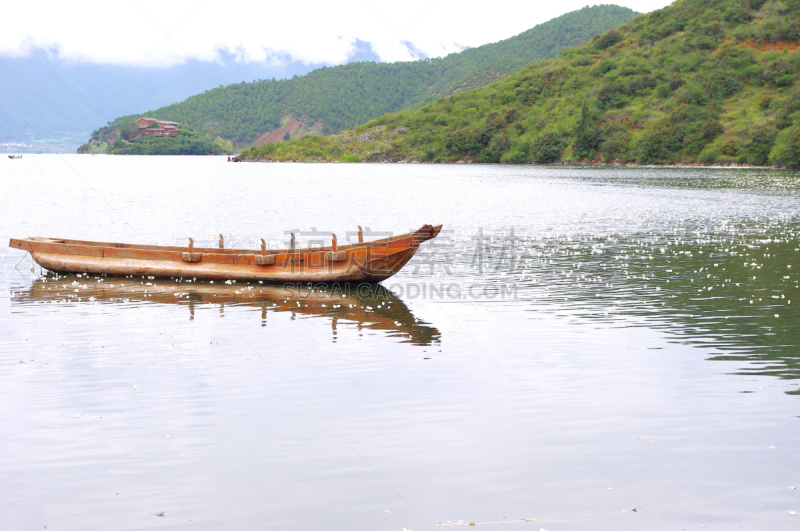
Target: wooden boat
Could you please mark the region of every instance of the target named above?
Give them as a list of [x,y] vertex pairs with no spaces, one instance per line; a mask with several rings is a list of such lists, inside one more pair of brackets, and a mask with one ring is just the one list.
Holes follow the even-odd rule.
[[283,285],[251,283],[219,283],[116,277],[92,277],[50,274],[36,279],[28,291],[17,291],[12,296],[12,303],[20,305],[39,303],[80,305],[107,302],[137,305],[151,304],[172,305],[186,308],[189,320],[193,319],[196,311],[206,308],[218,309],[221,314],[229,307],[242,307],[261,310],[261,326],[266,326],[268,315],[272,313],[330,320],[332,335],[336,338],[337,328],[352,326],[360,330],[382,331],[399,340],[417,345],[428,345],[440,342],[440,333],[438,329],[415,317],[405,303],[380,284],[357,284]]
[[359,227],[359,243],[339,246],[333,233],[331,247],[295,249],[295,234],[291,235],[291,248],[282,250],[267,250],[263,238],[260,251],[239,249],[224,249],[222,236],[219,248],[195,248],[190,237],[188,247],[158,246],[100,242],[34,237],[10,240],[9,247],[27,251],[40,266],[51,271],[101,274],[150,276],[164,278],[187,278],[211,280],[234,280],[276,282],[379,282],[397,273],[414,255],[422,242],[435,238],[441,230],[441,226],[425,225],[415,232],[369,242],[363,242],[363,230]]
[[22,159],[22,155],[8,155],[8,158],[13,159]]

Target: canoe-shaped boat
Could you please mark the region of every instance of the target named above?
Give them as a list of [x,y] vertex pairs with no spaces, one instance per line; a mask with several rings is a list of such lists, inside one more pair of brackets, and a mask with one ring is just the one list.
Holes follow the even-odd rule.
[[44,268],[54,272],[150,276],[162,278],[189,278],[209,280],[234,280],[276,282],[379,282],[397,273],[414,255],[422,242],[435,238],[442,226],[425,225],[415,232],[369,242],[363,242],[363,233],[359,228],[359,243],[339,246],[333,234],[331,247],[295,249],[293,233],[291,249],[267,250],[263,239],[261,250],[195,248],[190,238],[188,247],[160,246],[113,243],[34,237],[10,240],[10,247],[30,252],[34,260]]

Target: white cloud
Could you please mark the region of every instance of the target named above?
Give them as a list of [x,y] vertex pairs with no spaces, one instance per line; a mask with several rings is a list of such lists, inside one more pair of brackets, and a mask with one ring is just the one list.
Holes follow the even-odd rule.
[[[282,62],[288,57],[307,63],[339,64],[345,61],[354,48],[355,39],[367,40],[384,61],[413,60],[411,50],[433,57],[459,51],[462,46],[478,46],[510,37],[547,20],[586,5],[586,1],[541,2],[452,0],[357,1],[295,2],[225,0],[183,1],[143,0],[115,2],[97,1],[17,3],[5,6],[0,21],[0,55],[24,56],[35,50],[47,50],[61,58],[83,62],[157,66],[170,66],[191,60],[219,60],[219,51],[224,51],[245,62]],[[661,6],[653,0],[627,0],[616,3],[642,12]],[[403,41],[414,44],[410,49]]]

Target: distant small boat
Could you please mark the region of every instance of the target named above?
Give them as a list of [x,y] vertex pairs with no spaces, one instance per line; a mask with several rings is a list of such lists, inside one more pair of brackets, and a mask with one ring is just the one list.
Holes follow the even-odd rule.
[[13,159],[22,159],[22,155],[8,155],[8,158]]
[[142,245],[71,240],[36,237],[9,240],[10,247],[30,252],[34,260],[45,269],[57,272],[149,276],[164,278],[191,278],[209,280],[229,280],[277,282],[379,282],[397,273],[416,253],[421,243],[436,237],[443,226],[425,225],[415,232],[369,242],[363,242],[363,232],[359,226],[359,243],[339,246],[334,233],[331,247],[295,249],[295,235],[291,236],[291,248],[282,250],[267,250],[263,238],[260,250],[224,249],[222,236],[219,248],[195,248],[191,237],[188,247]]

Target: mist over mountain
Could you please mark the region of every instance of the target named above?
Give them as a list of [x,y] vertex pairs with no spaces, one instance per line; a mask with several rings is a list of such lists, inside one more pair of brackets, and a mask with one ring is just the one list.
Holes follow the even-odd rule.
[[[85,141],[91,132],[120,116],[164,106],[216,87],[260,79],[285,79],[306,74],[325,65],[302,63],[287,55],[280,58],[280,64],[248,63],[237,61],[231,54],[220,52],[220,61],[189,61],[181,65],[165,68],[79,63],[58,58],[55,54],[40,50],[31,55],[22,57],[0,57],[0,143],[21,142],[37,146],[72,150]],[[349,61],[379,61],[370,44],[357,39]]]

